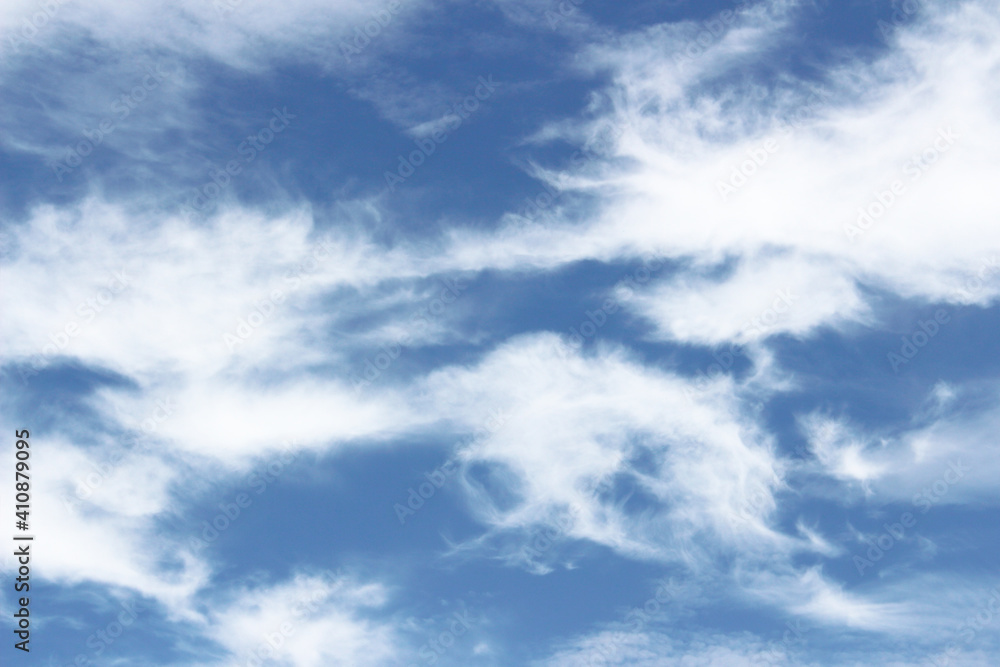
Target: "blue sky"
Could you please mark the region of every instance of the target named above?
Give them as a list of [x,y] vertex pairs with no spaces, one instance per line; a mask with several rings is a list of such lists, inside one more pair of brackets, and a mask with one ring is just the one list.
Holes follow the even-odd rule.
[[[13,467],[16,430],[31,430],[33,548],[30,655],[2,644],[3,664],[232,666],[995,665],[1000,654],[1000,573],[997,569],[1000,276],[995,163],[1000,145],[1000,9],[996,2],[487,0],[147,2],[13,0],[0,7],[0,377],[0,460]],[[0,613],[13,628],[15,559],[0,556]],[[0,508],[10,508],[16,490],[2,474]]]

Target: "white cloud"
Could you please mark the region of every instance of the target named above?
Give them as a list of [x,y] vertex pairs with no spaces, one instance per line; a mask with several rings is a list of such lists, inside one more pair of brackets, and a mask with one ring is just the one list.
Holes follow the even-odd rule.
[[[581,222],[528,226],[518,233],[507,232],[486,249],[481,235],[455,236],[460,256],[469,266],[549,267],[584,258],[603,260],[651,252],[682,261],[682,272],[661,290],[650,291],[634,308],[657,324],[665,336],[707,344],[741,339],[744,319],[777,288],[799,293],[799,306],[769,331],[807,336],[819,326],[837,326],[853,321],[876,326],[859,286],[924,300],[988,304],[1000,287],[989,270],[973,291],[962,287],[992,263],[1000,242],[993,220],[1000,212],[990,192],[987,164],[1000,145],[1000,120],[996,113],[997,17],[989,3],[970,2],[948,8],[927,8],[922,20],[900,30],[894,47],[873,62],[846,51],[824,80],[813,82],[784,78],[765,87],[735,76],[748,61],[763,60],[794,22],[794,10],[781,2],[747,11],[694,59],[675,58],[677,26],[649,28],[611,46],[593,47],[581,61],[615,79],[593,119],[576,125],[558,124],[539,135],[576,141],[609,126],[621,128],[608,156],[589,155],[577,165],[544,173],[561,190],[597,196],[597,211]],[[723,198],[720,182],[735,190]],[[868,209],[860,224],[859,209]]]
[[841,422],[818,414],[812,414],[800,419],[801,427],[812,449],[813,454],[826,471],[839,479],[866,483],[883,475],[888,468],[887,462],[879,461],[877,452],[870,451],[870,443],[858,440],[856,435]]
[[358,582],[344,575],[308,575],[300,574],[283,583],[246,588],[235,592],[229,604],[213,612],[207,634],[229,650],[240,665],[275,664],[297,667],[319,667],[325,665],[359,666],[393,664],[400,660],[400,639],[391,622],[369,620],[364,614],[384,607],[389,593],[382,584]]
[[962,399],[946,404],[936,403],[942,391],[941,384],[932,390],[929,410],[924,414],[917,414],[910,425],[894,428],[892,433],[873,432],[844,420],[815,413],[800,418],[800,427],[815,457],[815,464],[809,463],[799,467],[801,472],[826,476],[845,483],[861,482],[868,503],[877,506],[901,501],[915,513],[924,514],[933,507],[973,502],[994,505],[997,501],[995,488],[997,440],[995,435],[1000,412],[994,384],[978,387],[970,382],[968,386],[949,387],[948,391]]
[[[0,36],[7,47],[9,57],[30,54],[32,49],[63,48],[68,38],[88,37],[103,43],[130,50],[204,54],[234,66],[248,68],[260,67],[263,53],[272,58],[340,58],[337,37],[370,18],[371,6],[357,0],[338,0],[334,3],[317,0],[301,0],[276,6],[263,0],[222,0],[207,2],[196,0],[126,4],[112,0],[83,3],[55,0],[44,4],[25,0],[6,4],[0,16]],[[48,14],[48,20],[33,17],[41,10]],[[34,33],[23,24],[25,20],[38,27]]]
[[731,276],[721,280],[704,277],[681,277],[660,284],[640,294],[629,306],[658,324],[663,338],[707,344],[734,342],[742,346],[780,332],[807,337],[817,326],[834,324],[850,320],[871,319],[854,284],[836,268],[821,261],[801,261],[797,257],[760,258],[740,263]]
[[[39,526],[67,544],[97,545],[47,558],[46,569],[55,580],[128,586],[193,619],[189,601],[209,581],[209,564],[181,550],[180,575],[160,566],[167,547],[153,548],[152,519],[166,512],[177,471],[169,455],[198,451],[239,469],[290,438],[317,450],[431,429],[475,430],[490,405],[508,413],[505,424],[462,450],[464,488],[488,533],[470,548],[500,546],[501,557],[521,563],[524,536],[540,526],[566,525],[560,539],[604,544],[629,557],[707,568],[721,554],[754,574],[743,582],[749,594],[827,624],[899,632],[915,610],[905,599],[854,593],[832,584],[819,569],[794,569],[792,554],[835,554],[827,538],[801,522],[797,536],[776,527],[788,467],[747,406],[746,396],[778,382],[761,351],[759,373],[743,384],[724,377],[697,391],[686,379],[642,364],[614,346],[563,354],[554,335],[538,334],[507,341],[472,365],[446,367],[419,379],[353,393],[347,381],[358,346],[398,333],[393,317],[354,339],[328,343],[343,314],[332,306],[347,292],[372,296],[350,313],[385,315],[429,276],[456,271],[551,269],[582,259],[617,260],[650,250],[677,261],[678,271],[631,302],[662,338],[692,343],[753,342],[779,331],[806,338],[820,327],[856,322],[875,326],[862,286],[917,299],[989,304],[999,289],[990,275],[973,291],[966,283],[1000,246],[989,169],[1000,147],[997,113],[998,20],[987,2],[928,11],[928,21],[902,31],[889,54],[870,65],[851,53],[824,83],[781,81],[764,101],[731,79],[736,63],[765,53],[793,20],[791,5],[776,2],[772,11],[753,9],[695,58],[673,58],[701,29],[695,25],[649,29],[584,54],[584,68],[611,71],[610,108],[595,110],[597,120],[539,134],[579,139],[610,123],[625,128],[608,159],[592,158],[577,169],[547,172],[559,187],[597,196],[600,206],[585,220],[492,233],[449,231],[438,254],[407,247],[381,248],[361,234],[330,236],[331,258],[306,276],[295,272],[317,241],[308,212],[270,217],[233,208],[201,225],[149,214],[137,219],[96,199],[75,210],[38,209],[16,233],[5,276],[4,361],[24,364],[50,344],[64,357],[126,376],[140,392],[104,388],[89,401],[114,427],[138,428],[161,396],[175,397],[178,413],[157,428],[164,456],[131,457],[88,502],[82,519],[50,501],[38,501]],[[201,3],[170,11],[157,37],[142,29],[159,6],[134,7],[111,19],[103,4],[68,9],[58,20],[91,29],[107,19],[102,38],[206,52],[232,65],[254,68],[254,34],[281,52],[295,44],[324,55],[333,20],[356,15],[361,6],[296,3],[286,15],[248,0],[222,24]],[[836,421],[813,416],[802,421],[823,475],[865,483],[885,498],[907,498],[974,443],[994,442],[993,412],[976,420],[943,418],[876,452],[872,438]],[[365,619],[362,611],[385,602],[382,588],[360,586],[345,600],[330,588],[324,614],[303,623],[285,655],[291,665],[374,662],[392,657],[392,629]],[[232,651],[241,650],[277,619],[261,602],[272,596],[284,610],[315,581],[300,578],[267,590],[247,590],[214,618],[211,632]],[[993,447],[985,446],[968,465],[981,464],[946,500],[988,496],[994,486]],[[88,464],[84,448],[53,439],[48,448],[64,457],[50,478],[55,499]],[[737,664],[754,656],[751,648],[699,648],[700,664]],[[629,637],[619,657],[630,665],[659,659],[648,638]],[[244,340],[237,328],[256,308],[262,321]],[[259,303],[283,287],[288,292],[272,311]],[[809,113],[791,132],[783,122],[806,105]],[[926,149],[935,162],[918,168],[910,156]],[[873,220],[851,234],[862,206]],[[182,36],[188,12],[202,29]],[[141,503],[124,502],[141,486],[146,492]],[[440,340],[440,328],[416,340]],[[225,333],[242,338],[230,351]]]
[[[175,481],[174,471],[157,455],[123,454],[110,443],[98,443],[101,447],[84,448],[58,437],[38,436],[31,438],[32,468],[45,473],[33,475],[30,528],[33,534],[44,537],[46,548],[36,549],[34,563],[46,579],[65,585],[97,583],[116,591],[131,590],[161,603],[172,619],[193,620],[199,615],[190,606],[191,596],[208,582],[210,569],[198,556],[177,540],[158,535],[153,519],[170,504],[170,490]],[[13,494],[12,486],[4,483],[4,491]],[[5,453],[13,460],[12,444]],[[5,565],[13,572],[17,564],[12,562]]]
[[[781,488],[784,464],[773,452],[769,438],[739,411],[736,387],[724,382],[698,392],[683,378],[640,366],[619,348],[603,347],[593,354],[580,355],[551,334],[510,340],[472,369],[446,368],[427,378],[435,402],[450,405],[449,415],[471,425],[482,419],[483,406],[493,406],[505,415],[502,427],[483,436],[460,452],[471,509],[492,528],[508,559],[519,562],[530,530],[557,524],[563,532],[560,539],[583,539],[610,546],[631,557],[656,560],[681,560],[697,568],[700,554],[739,550],[744,558],[768,557],[810,547],[807,542],[775,532],[770,523],[777,491]],[[620,505],[622,493],[636,492],[637,510]],[[486,485],[477,471],[489,470],[494,479]]]

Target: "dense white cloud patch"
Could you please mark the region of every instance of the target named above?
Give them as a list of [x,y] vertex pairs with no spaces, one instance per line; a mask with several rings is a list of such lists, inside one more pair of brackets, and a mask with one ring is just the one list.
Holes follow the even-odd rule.
[[400,637],[390,622],[368,620],[363,613],[381,608],[388,600],[388,591],[381,584],[361,583],[345,575],[327,573],[321,576],[300,574],[276,585],[250,587],[235,592],[229,604],[214,612],[209,634],[230,651],[240,665],[273,664],[295,667],[320,667],[326,665],[379,665],[392,664],[400,660]]
[[[398,252],[380,250],[360,237],[312,235],[312,219],[301,213],[274,220],[244,211],[223,215],[203,227],[172,217],[145,227],[115,207],[89,201],[77,212],[43,209],[14,235],[7,287],[19,299],[7,299],[10,316],[2,324],[7,359],[21,362],[17,377],[26,384],[59,360],[78,359],[90,366],[121,374],[139,383],[141,392],[120,388],[102,390],[94,407],[136,431],[161,400],[172,400],[173,410],[158,432],[191,450],[228,459],[241,453],[259,454],[287,437],[308,444],[391,431],[416,420],[397,406],[390,408],[356,392],[348,378],[358,372],[356,354],[382,338],[361,333],[342,348],[326,345],[327,331],[343,328],[337,310],[318,307],[320,299],[360,297],[373,303],[376,313],[388,295],[375,288],[394,278],[423,278],[418,262]],[[275,381],[254,388],[250,379],[265,371],[283,374],[321,364],[335,369],[330,380]],[[408,343],[418,345],[436,329],[410,321]],[[292,430],[285,423],[294,415]]]
[[432,374],[428,381],[437,401],[449,405],[452,418],[463,417],[471,426],[483,419],[484,405],[500,412],[503,421],[460,452],[471,509],[493,528],[494,535],[483,538],[490,547],[492,537],[500,540],[503,557],[548,569],[553,553],[537,554],[530,540],[532,530],[555,526],[556,542],[581,539],[604,544],[636,558],[681,562],[697,569],[721,553],[739,552],[744,559],[782,558],[796,551],[813,549],[808,540],[776,531],[771,523],[776,493],[783,487],[784,463],[775,453],[771,441],[739,407],[739,388],[726,380],[695,390],[690,381],[639,365],[620,349],[602,346],[593,355],[576,352],[552,334],[511,340],[471,369],[448,368]]
[[[581,142],[612,129],[609,155],[584,155],[567,169],[541,172],[559,189],[599,195],[598,212],[580,222],[526,226],[520,234],[505,233],[486,257],[474,237],[459,247],[482,263],[548,266],[578,258],[603,259],[649,251],[688,261],[695,270],[634,304],[637,310],[658,325],[664,337],[708,344],[744,338],[743,322],[770,305],[770,295],[782,288],[801,295],[798,305],[767,332],[807,335],[818,326],[873,321],[860,285],[912,298],[987,305],[997,294],[994,256],[1000,246],[996,225],[997,205],[991,194],[989,165],[1000,144],[995,70],[1000,56],[995,37],[999,20],[991,3],[964,3],[950,7],[928,7],[920,20],[895,32],[892,48],[872,62],[860,54],[846,53],[821,81],[803,81],[785,77],[774,83],[754,82],[739,73],[746,63],[763,60],[782,39],[795,7],[763,4],[732,19],[727,30],[691,56],[680,35],[698,28],[653,27],[610,46],[591,48],[583,62],[615,79],[586,124],[554,124],[537,139],[561,138]],[[719,271],[732,262],[736,270]]]
[[[76,216],[43,208],[15,235],[11,253],[13,292],[34,297],[11,302],[18,316],[4,321],[8,360],[18,362],[25,382],[32,382],[59,357],[114,371],[135,382],[139,390],[104,387],[88,400],[92,408],[118,428],[155,435],[161,456],[130,457],[84,505],[91,514],[130,505],[121,501],[141,482],[162,493],[146,497],[150,507],[131,505],[126,515],[137,515],[136,536],[152,529],[153,519],[173,510],[170,497],[184,457],[208,457],[240,470],[291,440],[294,448],[329,449],[363,439],[391,441],[394,437],[433,427],[476,432],[489,417],[488,405],[504,413],[503,424],[460,454],[469,468],[482,463],[499,470],[513,504],[498,503],[466,478],[477,511],[495,535],[549,525],[570,511],[566,537],[606,544],[632,557],[697,565],[697,554],[741,553],[753,561],[826,548],[816,536],[783,534],[770,524],[784,468],[769,439],[742,410],[738,393],[763,386],[753,374],[742,388],[722,377],[704,386],[639,365],[622,350],[608,347],[584,356],[551,335],[530,336],[503,344],[472,370],[449,366],[402,388],[390,383],[356,391],[345,379],[352,346],[335,346],[313,333],[336,319],[336,314],[312,305],[343,290],[363,290],[424,279],[429,272],[469,268],[461,258],[429,259],[406,247],[379,252],[361,237],[310,238],[311,223],[304,213],[270,220],[237,210],[201,226],[169,217],[147,226],[128,225],[120,209],[89,201]],[[340,365],[333,377],[298,372],[316,364]],[[155,566],[139,567],[133,587],[153,590],[141,577],[157,577]],[[646,507],[625,506],[621,489],[635,488]],[[204,556],[193,555],[190,576],[208,571]],[[96,568],[77,567],[78,578],[103,579]],[[285,294],[267,309],[261,305],[276,289]],[[144,476],[150,466],[164,466],[156,478]],[[515,561],[523,556],[517,549],[504,555]],[[183,610],[183,595],[169,603]]]
[[[60,436],[32,437],[34,476],[30,526],[37,534],[51,536],[46,549],[37,550],[35,562],[45,578],[66,585],[97,583],[123,594],[130,591],[160,603],[171,618],[190,620],[198,617],[190,604],[191,596],[209,581],[210,567],[181,540],[159,534],[153,519],[170,505],[172,488],[177,481],[176,471],[155,454],[119,451],[111,441],[86,442],[89,447],[74,443]],[[5,570],[16,571],[16,562],[3,565]],[[13,461],[13,445],[4,450]]]
[[658,285],[640,294],[628,305],[659,323],[662,338],[712,344],[733,343],[742,345],[756,341],[778,332],[806,336],[818,326],[839,323],[846,320],[872,319],[852,280],[835,267],[826,265],[821,260],[804,262],[794,257],[777,258],[758,258],[740,263],[730,276],[721,281],[711,278],[685,275]]

